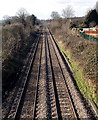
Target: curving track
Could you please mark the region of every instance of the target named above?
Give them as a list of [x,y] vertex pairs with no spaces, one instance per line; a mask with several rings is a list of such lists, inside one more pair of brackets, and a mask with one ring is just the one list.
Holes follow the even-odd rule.
[[32,57],[29,62],[30,62],[29,68],[28,66],[25,71],[26,71],[22,81],[15,95],[15,97],[13,101],[13,103],[8,113],[5,118],[20,120],[21,119],[34,119],[32,120],[46,118],[50,120],[55,119],[61,120],[64,119],[70,119],[68,120],[75,119],[79,119],[79,112],[78,114],[72,97],[66,81],[67,78],[65,73],[64,70],[65,68],[63,64],[63,61],[60,54],[56,44],[51,34],[48,29],[49,28],[44,28],[40,37],[34,45]]

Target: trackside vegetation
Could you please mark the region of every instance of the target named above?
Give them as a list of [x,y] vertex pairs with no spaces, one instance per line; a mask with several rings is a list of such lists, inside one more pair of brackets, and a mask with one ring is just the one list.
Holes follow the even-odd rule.
[[39,22],[35,15],[28,15],[25,9],[22,9],[21,12],[19,10],[17,16],[11,17],[8,18],[3,21],[2,28],[2,91],[4,96],[9,90],[13,88],[14,84],[17,82],[19,75],[20,72],[25,61],[26,57],[27,56],[29,52],[31,47],[34,40],[38,35],[37,34],[38,29],[37,28],[38,22]]
[[69,26],[68,28],[69,20],[70,19],[64,20],[64,19],[62,20],[48,21],[48,24],[52,32],[60,47],[60,48],[64,53],[66,55],[69,62],[71,66],[72,72],[73,70],[74,77],[79,88],[82,93],[87,99],[91,99],[92,100],[98,105],[98,60],[97,51],[98,43],[94,41],[91,41],[83,39],[79,34],[73,34],[73,33]]

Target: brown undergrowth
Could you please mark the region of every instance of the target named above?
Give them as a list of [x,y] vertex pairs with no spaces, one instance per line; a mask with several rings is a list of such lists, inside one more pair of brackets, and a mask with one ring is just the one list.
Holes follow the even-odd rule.
[[98,106],[98,51],[98,43],[83,39],[83,38],[76,34],[73,34],[72,30],[68,28],[70,24],[68,20],[67,22],[61,21],[52,21],[48,23],[48,24],[51,30],[54,35],[55,39],[57,40],[60,47],[62,51],[66,54],[67,58],[69,61],[71,65],[72,69],[74,73],[74,76],[76,80],[77,84],[79,88],[83,94],[87,99],[92,99]]
[[24,61],[25,60],[28,53],[33,42],[33,41],[37,36],[36,31],[34,26],[30,26],[29,23],[26,27],[22,26],[24,25],[20,23],[12,23],[14,24],[10,24],[2,26],[2,90],[4,96],[5,92],[6,91],[10,91],[8,90],[13,88],[12,87],[15,83],[17,79],[23,65]]

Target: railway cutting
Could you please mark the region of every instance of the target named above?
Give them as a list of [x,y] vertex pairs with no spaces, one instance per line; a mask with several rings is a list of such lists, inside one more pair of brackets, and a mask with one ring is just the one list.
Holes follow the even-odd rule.
[[34,44],[32,46],[31,53],[28,59],[29,65],[25,66],[22,74],[20,78],[20,81],[14,92],[14,96],[12,101],[8,107],[7,109],[3,107],[3,119],[5,120],[9,119],[17,120],[26,119],[34,120],[47,119],[51,120],[54,119],[61,120],[65,119],[72,120],[79,120],[84,118],[91,119],[96,119],[93,113],[91,114],[88,111],[84,106],[83,102],[77,90],[74,85],[67,67],[65,64],[64,60],[57,44],[51,32],[50,32],[49,28],[45,27],[43,27],[40,33],[40,34],[39,38],[35,40]]

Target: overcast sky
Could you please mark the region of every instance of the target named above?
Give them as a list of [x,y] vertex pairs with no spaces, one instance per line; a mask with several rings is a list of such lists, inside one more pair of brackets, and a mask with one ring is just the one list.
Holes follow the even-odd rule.
[[95,5],[98,0],[2,0],[0,3],[1,4],[0,9],[0,19],[2,19],[4,15],[12,16],[16,15],[16,12],[21,8],[25,8],[28,12],[29,14],[33,14],[38,17],[36,18],[42,19],[46,19],[50,18],[51,13],[52,11],[56,11],[60,14],[62,13],[62,9],[66,8],[66,6],[71,5],[73,8],[75,12],[75,16],[84,16],[86,13],[88,9],[93,8],[94,8]]

